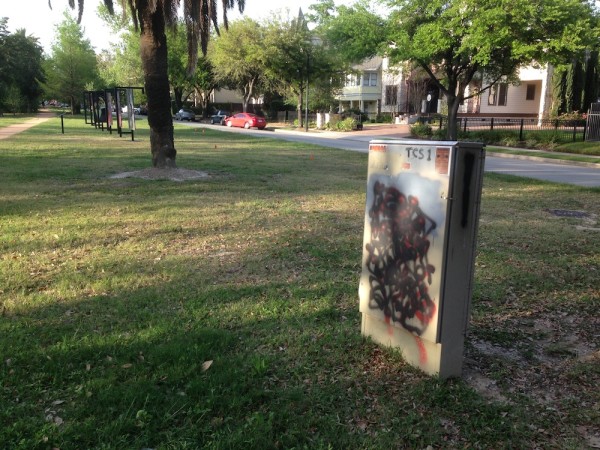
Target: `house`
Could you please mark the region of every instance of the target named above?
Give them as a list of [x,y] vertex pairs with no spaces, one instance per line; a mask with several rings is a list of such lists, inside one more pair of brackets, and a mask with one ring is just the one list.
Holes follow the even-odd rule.
[[389,58],[375,57],[354,66],[352,72],[346,76],[346,83],[341,92],[336,98],[339,102],[338,111],[342,112],[352,109],[358,109],[373,118],[382,114],[397,116],[421,112],[438,112],[439,104],[439,95],[437,87],[433,87],[429,79],[425,75],[417,76],[415,71],[409,72],[403,67],[389,66]]
[[364,61],[360,64],[353,67],[353,71],[346,76],[346,83],[341,92],[336,98],[339,102],[339,107],[338,109],[340,113],[352,109],[357,109],[375,117],[381,111],[382,73],[382,68],[383,58],[379,57],[375,57]]
[[[401,66],[390,66],[388,58],[375,57],[364,61],[360,64],[353,67],[353,72],[346,77],[346,84],[337,98],[340,112],[350,109],[359,109],[373,118],[381,114],[389,114],[395,117],[403,117],[417,114],[444,113],[445,107],[444,98],[435,84],[421,70],[410,70]],[[501,82],[481,94],[466,100],[459,110],[459,116],[510,117],[536,117],[541,118],[547,116],[551,106],[551,92],[552,66],[540,68],[530,66],[519,69],[518,75],[519,83],[515,85]],[[482,80],[475,80],[467,90],[466,95],[482,88]]]
[[[532,117],[540,119],[547,117],[551,107],[552,97],[551,83],[553,72],[552,66],[538,67],[528,66],[519,69],[517,74],[519,81],[518,85],[499,82],[480,95],[466,100],[459,110],[459,115],[464,116],[509,117],[516,117],[523,118]],[[467,91],[467,95],[474,89],[480,89],[483,82],[473,83]]]

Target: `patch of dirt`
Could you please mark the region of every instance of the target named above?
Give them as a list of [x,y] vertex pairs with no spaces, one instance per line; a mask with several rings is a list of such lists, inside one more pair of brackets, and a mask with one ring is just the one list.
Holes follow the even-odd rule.
[[583,420],[578,415],[588,416],[588,422],[575,427],[575,431],[589,448],[600,448],[600,428],[593,425],[593,418],[600,405],[597,389],[599,371],[592,369],[600,364],[600,350],[596,339],[599,320],[594,318],[584,319],[567,315],[556,317],[536,317],[530,326],[536,337],[516,345],[503,345],[472,337],[466,349],[463,379],[477,392],[492,402],[512,404],[523,396],[528,398],[538,414],[547,417],[550,423],[557,420]]
[[468,384],[476,391],[485,398],[498,402],[509,403],[508,398],[502,393],[501,389],[497,386],[497,382],[477,371],[474,361],[466,361],[465,367],[463,370],[463,377]]
[[210,175],[206,172],[194,170],[178,168],[148,168],[137,171],[125,172],[113,175],[109,178],[117,179],[130,178],[136,178],[148,180],[167,180],[180,182],[210,178]]

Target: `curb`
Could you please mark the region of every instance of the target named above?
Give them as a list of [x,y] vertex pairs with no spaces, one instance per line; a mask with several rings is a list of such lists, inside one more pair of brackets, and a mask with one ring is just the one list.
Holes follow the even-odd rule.
[[569,165],[599,169],[600,169],[600,163],[596,163],[576,161],[572,161],[560,159],[548,158],[538,156],[522,155],[510,154],[502,153],[491,151],[486,151],[486,155],[503,158],[535,161],[558,164],[561,165]]
[[[521,155],[497,152],[486,150],[486,155],[503,158],[534,161],[558,164],[561,165],[569,165],[596,169],[600,169],[600,156],[598,163],[575,161],[560,159],[548,158],[540,156],[530,155]],[[318,136],[339,139],[343,139],[363,141],[367,141],[371,139],[375,139],[376,136],[367,134],[348,132],[317,131],[311,130],[308,134],[313,133]],[[299,135],[307,135],[306,131],[299,131],[286,129],[272,128],[272,132],[284,132]],[[384,139],[408,139],[411,137],[405,136],[389,135],[383,134],[376,138]],[[520,151],[531,151],[532,154],[537,151],[519,148],[511,148]],[[573,156],[571,154],[566,155]]]

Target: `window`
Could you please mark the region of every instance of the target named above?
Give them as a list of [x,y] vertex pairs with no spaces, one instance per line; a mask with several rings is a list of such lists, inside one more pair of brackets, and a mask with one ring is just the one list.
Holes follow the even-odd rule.
[[488,92],[488,105],[494,105],[496,104],[497,92],[497,86],[495,85],[491,87]]
[[355,86],[360,86],[361,82],[361,78],[360,75],[352,74],[350,74],[346,76],[346,86],[350,87]]
[[499,84],[492,86],[489,91],[488,98],[488,105],[493,106],[497,105],[498,106],[507,106],[507,99],[508,83],[499,83]]
[[536,85],[534,84],[527,84],[526,99],[527,100],[535,100],[536,89]]
[[396,105],[397,103],[398,91],[398,86],[396,85],[387,85],[385,88],[385,105]]
[[499,87],[498,100],[498,106],[506,106],[507,104],[507,98],[508,84],[506,83],[500,83]]
[[377,73],[364,73],[363,76],[363,86],[377,86]]

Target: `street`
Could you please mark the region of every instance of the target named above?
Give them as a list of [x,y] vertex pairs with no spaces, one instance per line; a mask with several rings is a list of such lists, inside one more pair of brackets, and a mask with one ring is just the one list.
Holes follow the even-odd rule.
[[[486,156],[485,171],[513,175],[547,181],[570,184],[585,187],[600,187],[600,164],[594,165],[577,165],[572,163],[537,159],[522,159],[518,157],[488,153]],[[250,136],[275,138],[295,142],[301,142],[328,147],[360,152],[368,153],[369,141],[376,139],[405,139],[407,135],[406,130],[401,127],[385,126],[373,130],[354,132],[306,132],[282,129],[270,130],[263,130],[232,128],[216,125],[192,123],[191,126],[211,128],[221,131],[243,133]],[[377,134],[379,130],[381,134]]]

